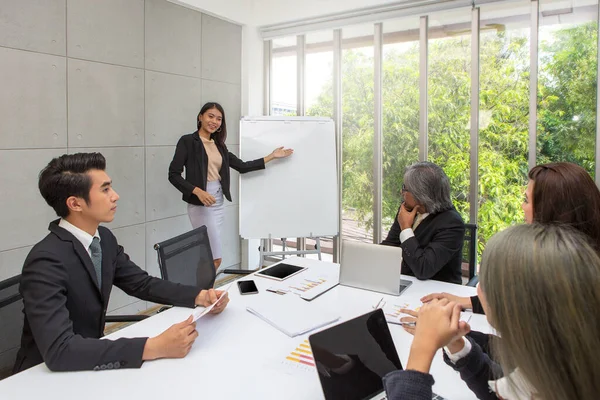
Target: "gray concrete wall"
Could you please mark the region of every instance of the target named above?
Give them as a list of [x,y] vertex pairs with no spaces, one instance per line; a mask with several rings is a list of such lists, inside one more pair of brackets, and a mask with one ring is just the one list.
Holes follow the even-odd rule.
[[[205,101],[218,101],[225,107],[229,131],[227,142],[232,153],[239,153],[239,121],[241,110],[241,54],[242,30],[240,26],[161,0],[0,0],[0,188],[0,281],[20,273],[25,256],[34,244],[46,235],[48,223],[55,218],[53,210],[45,204],[37,189],[37,175],[51,158],[65,153],[100,151],[107,159],[107,171],[121,197],[115,221],[109,225],[132,259],[151,274],[160,276],[153,244],[191,229],[180,193],[167,181],[167,169],[179,136],[196,130],[195,117]],[[224,253],[222,268],[240,264],[240,253],[237,188],[239,175],[232,170],[233,203],[226,202],[223,237]],[[134,313],[152,306],[114,289],[109,308],[112,314]]]

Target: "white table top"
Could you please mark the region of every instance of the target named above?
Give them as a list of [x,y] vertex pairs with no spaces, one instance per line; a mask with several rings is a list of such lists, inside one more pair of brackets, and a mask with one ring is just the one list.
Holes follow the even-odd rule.
[[[235,285],[229,290],[230,302],[226,310],[220,315],[207,315],[197,322],[199,337],[185,359],[167,359],[147,362],[139,369],[129,369],[59,373],[50,372],[44,363],[0,382],[0,399],[81,400],[105,399],[116,396],[121,399],[166,399],[192,395],[200,399],[237,399],[241,398],[264,399],[324,399],[316,370],[295,370],[282,364],[284,357],[310,334],[290,338],[245,310],[257,296],[271,296],[275,302],[280,295],[264,291],[275,282],[266,278],[254,277],[260,294],[241,296]],[[474,288],[433,281],[419,281],[410,277],[402,277],[415,281],[400,297],[386,296],[379,293],[341,286],[336,287],[310,302],[317,309],[323,303],[340,311],[342,321],[371,311],[373,306],[383,297],[389,300],[417,303],[422,296],[434,292],[444,291],[459,295],[474,295]],[[154,336],[162,332],[174,323],[184,320],[191,314],[190,309],[176,307],[111,334],[107,338]],[[431,371],[435,379],[434,392],[451,400],[476,398],[452,369],[444,364],[440,351],[434,360]],[[390,324],[390,328],[401,362],[406,366],[412,337],[399,326]],[[285,262],[317,268],[333,268],[334,264],[303,258],[291,258]],[[484,315],[473,315],[470,324],[474,330],[491,332]]]

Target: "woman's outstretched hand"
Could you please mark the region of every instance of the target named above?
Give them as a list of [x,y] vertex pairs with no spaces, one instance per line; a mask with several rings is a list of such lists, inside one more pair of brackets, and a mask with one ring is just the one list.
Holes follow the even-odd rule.
[[273,160],[274,159],[287,157],[293,154],[294,149],[285,149],[282,145],[282,147],[277,148],[270,154],[264,158],[265,163],[267,163]]

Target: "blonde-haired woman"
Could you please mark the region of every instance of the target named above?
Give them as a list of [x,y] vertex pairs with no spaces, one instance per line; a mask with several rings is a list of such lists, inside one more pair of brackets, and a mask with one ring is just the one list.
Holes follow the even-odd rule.
[[[600,257],[581,233],[564,227],[534,224],[512,227],[494,236],[484,250],[478,292],[488,320],[502,338],[494,348],[499,364],[494,363],[476,342],[464,336],[470,329],[466,323],[459,321],[461,305],[444,299],[431,301],[419,310],[417,324],[406,371],[397,371],[387,375],[384,382],[389,399],[430,399],[433,379],[428,373],[433,358],[438,349],[445,347],[444,356],[446,362],[458,371],[471,390],[481,399],[596,400],[600,394]],[[502,371],[509,373],[506,377],[499,377]],[[488,382],[495,375],[496,381]]]

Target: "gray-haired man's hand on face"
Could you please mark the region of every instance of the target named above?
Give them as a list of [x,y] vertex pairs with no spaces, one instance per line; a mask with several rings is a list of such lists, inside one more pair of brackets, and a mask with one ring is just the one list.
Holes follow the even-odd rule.
[[412,228],[419,206],[415,207],[409,212],[405,207],[404,202],[401,206],[400,211],[398,215],[398,221],[402,230]]

